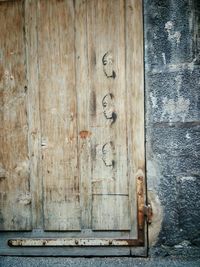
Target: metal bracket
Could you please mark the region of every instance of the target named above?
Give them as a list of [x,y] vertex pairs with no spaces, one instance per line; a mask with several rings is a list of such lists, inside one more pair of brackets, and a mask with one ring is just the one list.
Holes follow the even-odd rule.
[[150,224],[152,223],[152,219],[153,213],[152,207],[150,203],[146,204],[148,205],[144,205],[144,214],[146,217],[147,223]]
[[140,242],[138,240],[132,239],[108,239],[90,238],[86,239],[82,238],[26,238],[20,239],[16,238],[18,239],[9,239],[7,244],[11,247],[90,247],[111,246],[115,247],[126,246],[141,246]]
[[137,179],[137,188],[138,206],[138,221],[139,229],[141,229],[142,230],[144,226],[144,219],[146,218],[147,223],[151,225],[153,213],[151,203],[145,204],[145,197],[144,182],[144,178],[143,176],[139,176]]

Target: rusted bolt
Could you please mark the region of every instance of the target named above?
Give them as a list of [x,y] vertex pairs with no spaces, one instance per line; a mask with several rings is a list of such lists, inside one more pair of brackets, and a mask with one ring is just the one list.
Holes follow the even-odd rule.
[[75,240],[75,244],[78,245],[79,244],[78,240]]

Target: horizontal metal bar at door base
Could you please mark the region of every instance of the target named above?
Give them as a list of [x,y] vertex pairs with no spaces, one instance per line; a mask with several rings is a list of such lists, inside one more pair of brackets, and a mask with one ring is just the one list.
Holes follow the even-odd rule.
[[77,239],[71,238],[42,238],[44,239],[38,238],[30,239],[26,238],[28,239],[12,239],[8,240],[8,245],[12,247],[66,247],[77,247],[92,246],[90,247],[97,246],[143,246],[144,244],[143,240],[129,239],[94,239],[96,238],[90,239],[85,239],[75,238]]

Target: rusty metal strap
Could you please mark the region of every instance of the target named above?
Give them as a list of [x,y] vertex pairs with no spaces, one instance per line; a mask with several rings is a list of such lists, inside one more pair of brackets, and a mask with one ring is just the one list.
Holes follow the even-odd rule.
[[71,238],[34,238],[30,239],[26,238],[28,239],[12,239],[8,240],[8,245],[12,247],[74,247],[89,246],[93,247],[94,246],[141,246],[145,245],[141,241],[134,239],[85,239],[75,238],[77,239]]

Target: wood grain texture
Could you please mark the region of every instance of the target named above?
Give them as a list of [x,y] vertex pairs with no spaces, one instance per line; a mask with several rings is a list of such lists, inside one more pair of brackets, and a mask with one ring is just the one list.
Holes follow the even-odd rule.
[[43,188],[41,166],[41,135],[40,116],[39,99],[38,60],[38,51],[37,28],[37,0],[25,0],[25,32],[26,46],[27,68],[28,89],[27,92],[28,117],[29,125],[29,146],[30,168],[30,188],[32,195],[32,225],[33,229],[38,228],[43,229]]
[[92,204],[91,185],[91,140],[93,133],[91,132],[90,121],[90,101],[89,101],[91,92],[89,87],[90,81],[88,66],[88,57],[87,34],[87,1],[77,0],[75,6],[75,40],[76,62],[76,80],[77,102],[77,112],[78,134],[78,139],[79,175],[80,183],[81,217],[81,225],[82,229],[91,229],[91,208]]
[[80,230],[80,207],[79,180],[77,166],[77,110],[75,80],[75,47],[74,28],[75,24],[74,13],[74,6],[72,0],[66,1],[56,1],[50,0],[48,1],[40,1],[38,8],[38,39],[39,73],[40,106],[41,118],[41,125],[42,139],[41,143],[42,149],[42,165],[44,193],[44,217],[45,230]]
[[31,199],[29,173],[28,136],[27,105],[26,107],[27,91],[26,68],[25,46],[23,29],[24,25],[24,20],[23,1],[13,1],[11,2],[4,2],[0,3],[0,23],[1,27],[0,34],[0,230],[27,230],[31,229]]
[[[90,238],[117,238],[136,239],[140,236],[138,233],[136,180],[138,176],[145,177],[144,142],[144,102],[143,55],[142,0],[47,0],[0,1],[0,58],[1,144],[0,187],[0,223],[3,230],[34,230],[30,233],[22,233],[27,237],[45,237]],[[105,255],[109,253],[106,249],[71,251],[68,247],[66,251],[61,250],[61,255],[94,255],[92,254]],[[124,248],[121,252],[128,253],[129,249]],[[0,244],[7,251],[3,244],[7,237],[3,240]],[[15,232],[21,238],[21,232]],[[33,254],[39,252],[34,248]],[[50,253],[44,247],[46,254]],[[111,248],[110,253],[116,253]]]
[[126,195],[108,195],[102,194],[104,195],[93,195],[93,212],[92,229],[95,230],[119,230],[130,230],[131,227],[128,214],[130,213],[128,204],[127,206],[128,200],[128,196]]
[[[101,1],[88,1],[87,17],[88,27],[88,52],[90,81],[91,79],[90,90],[95,92],[96,100],[96,112],[93,116],[92,127],[92,143],[94,154],[92,158],[92,191],[94,195],[99,194],[93,203],[92,225],[94,229],[110,229],[115,226],[115,229],[129,229],[128,223],[129,219],[128,202],[128,196],[120,202],[117,194],[124,194],[128,195],[127,162],[126,119],[126,100],[125,77],[125,28],[124,1],[109,1],[103,0]],[[107,219],[111,211],[110,202],[114,204],[115,198],[119,208],[112,210],[112,220]],[[99,214],[105,217],[100,219]],[[111,222],[115,221],[115,225]]]
[[131,236],[137,236],[137,225],[135,221],[137,217],[136,188],[136,181],[139,176],[145,177],[145,172],[144,129],[144,84],[143,61],[143,28],[142,5],[142,0],[128,0],[126,3],[126,75],[127,97],[127,130],[129,169],[129,205],[132,207],[131,212]]

